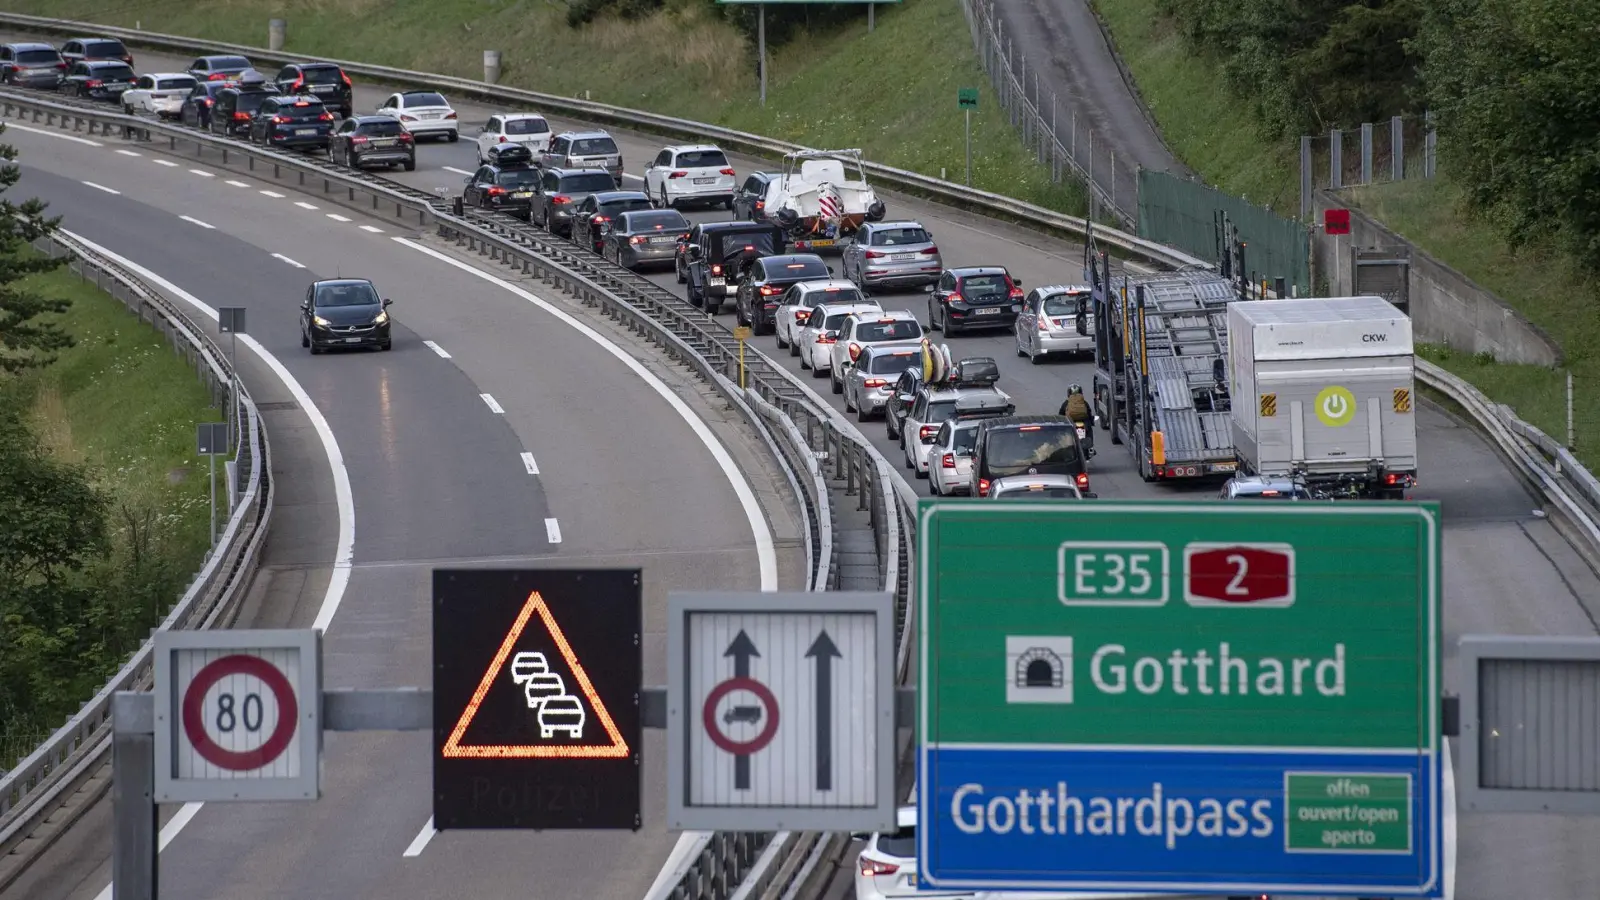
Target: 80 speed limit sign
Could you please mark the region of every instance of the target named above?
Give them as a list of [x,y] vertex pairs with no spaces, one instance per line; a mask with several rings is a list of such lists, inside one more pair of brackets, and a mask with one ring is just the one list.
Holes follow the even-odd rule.
[[315,799],[319,795],[320,707],[320,634],[313,630],[272,630],[268,631],[158,632],[155,647],[155,701],[156,799],[160,802]]

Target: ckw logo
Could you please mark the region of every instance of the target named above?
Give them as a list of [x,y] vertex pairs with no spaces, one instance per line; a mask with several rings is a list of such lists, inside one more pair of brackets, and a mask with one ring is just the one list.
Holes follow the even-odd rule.
[[1073,638],[1069,636],[1006,636],[1006,703],[1072,704],[1073,700]]

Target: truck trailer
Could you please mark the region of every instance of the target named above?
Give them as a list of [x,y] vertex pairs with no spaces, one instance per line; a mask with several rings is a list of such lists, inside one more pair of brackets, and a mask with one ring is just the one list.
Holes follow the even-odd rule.
[[1241,471],[1251,474],[1302,478],[1314,496],[1401,499],[1416,482],[1417,462],[1413,340],[1410,320],[1389,302],[1377,296],[1240,301],[1228,307],[1229,365],[1233,436]]

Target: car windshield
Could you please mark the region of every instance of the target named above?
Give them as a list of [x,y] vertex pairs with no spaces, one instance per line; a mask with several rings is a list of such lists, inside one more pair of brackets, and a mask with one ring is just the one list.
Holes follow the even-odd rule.
[[178,78],[159,79],[156,84],[156,89],[161,90],[192,90],[196,82],[192,77],[178,77]]
[[999,296],[1005,296],[1009,289],[1005,276],[1001,275],[976,275],[964,277],[961,281],[961,293],[970,298],[979,298]]
[[747,251],[753,252],[759,256],[771,255],[774,251],[772,232],[763,230],[759,232],[715,234],[713,240],[720,243],[722,260],[728,260]]
[[1042,425],[992,429],[989,434],[985,463],[992,477],[1002,477],[1009,474],[1020,474],[1030,467],[1049,465],[1075,466],[1079,461],[1075,429],[1067,424]]
[[301,70],[304,81],[309,84],[320,85],[336,85],[341,83],[341,70],[331,66],[321,66],[317,67],[305,67]]
[[[300,119],[315,118],[325,113],[322,103],[308,100],[302,100],[289,103],[282,103],[277,110],[278,114],[286,117]],[[241,94],[240,98],[242,102],[246,95]]]
[[652,208],[651,203],[647,198],[640,197],[620,200],[612,200],[598,205],[598,213],[612,217],[624,212],[639,210],[648,210]]
[[940,423],[954,417],[956,413],[956,400],[952,398],[947,400],[930,400],[927,405],[924,420],[924,424]]
[[239,111],[250,112],[258,110],[267,98],[274,95],[263,92],[240,92],[237,96],[237,107]]
[[975,426],[964,428],[956,429],[953,436],[952,453],[969,456],[973,454],[975,448],[976,434],[977,430]]
[[121,41],[101,40],[103,41],[89,41],[84,43],[84,54],[88,57],[97,57],[120,58],[129,55]]
[[23,64],[40,63],[54,63],[60,60],[59,54],[54,50],[23,50],[16,54],[16,61]]
[[540,179],[541,173],[536,169],[530,167],[525,169],[502,170],[497,174],[496,183],[502,185],[513,185],[517,186],[536,185]]
[[1022,485],[1002,490],[997,496],[1018,499],[1077,499],[1078,495],[1073,489],[1065,487],[1045,487],[1035,490],[1026,485]]
[[433,106],[449,106],[443,95],[433,92],[415,92],[403,94],[403,105],[407,108]]
[[875,342],[899,340],[912,340],[922,336],[922,330],[918,322],[911,320],[892,320],[890,321],[874,321],[861,324],[857,329],[854,339],[859,342]]
[[677,166],[685,168],[724,168],[730,166],[723,152],[718,150],[681,151],[677,156]]
[[907,353],[899,353],[878,355],[873,357],[869,363],[868,374],[883,375],[897,375],[909,368],[917,367],[922,364],[921,351],[914,351]]
[[835,331],[840,329],[845,320],[849,317],[850,313],[838,313],[827,316],[824,321],[823,330],[828,331]]
[[1075,316],[1079,311],[1079,304],[1087,299],[1087,295],[1062,293],[1046,297],[1043,302],[1043,310],[1045,315],[1052,316]]
[[807,296],[806,302],[812,304],[819,302],[834,303],[862,303],[863,299],[857,290],[850,288],[840,288],[814,292]]
[[676,211],[656,211],[658,212],[638,213],[627,217],[627,231],[632,232],[666,230],[687,230],[690,226],[686,218],[680,213]]
[[878,852],[904,859],[915,859],[917,850],[916,831],[915,826],[907,826],[899,829],[892,834],[882,833],[878,836],[877,845]]
[[812,278],[827,277],[829,273],[826,264],[816,259],[800,259],[784,262],[767,262],[767,269],[769,280],[802,280]]
[[540,134],[549,132],[549,126],[543,118],[508,119],[504,125],[505,134],[518,135]]
[[251,64],[248,59],[238,56],[211,57],[209,63],[210,69],[214,71],[223,70],[242,70],[251,68]]
[[931,239],[923,228],[910,227],[902,228],[887,228],[872,232],[871,246],[902,246],[928,243]]
[[588,173],[562,177],[560,184],[560,191],[566,193],[592,193],[615,189],[615,182],[610,175],[603,173]]
[[398,121],[380,121],[368,122],[360,124],[358,129],[361,134],[373,136],[399,136],[402,132],[402,127]]
[[344,283],[319,286],[316,291],[315,306],[324,307],[370,306],[379,304],[380,299],[372,286],[364,282],[349,282]]
[[569,154],[578,156],[601,155],[613,155],[618,153],[616,143],[609,137],[598,137],[574,140]]

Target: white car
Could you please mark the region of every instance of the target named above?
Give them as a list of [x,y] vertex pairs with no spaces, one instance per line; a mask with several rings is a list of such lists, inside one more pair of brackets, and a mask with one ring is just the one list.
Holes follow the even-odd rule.
[[960,417],[978,418],[1008,415],[1014,412],[1015,406],[1009,395],[990,384],[926,384],[918,389],[916,397],[901,426],[901,443],[905,467],[915,472],[917,478],[929,478],[933,458],[933,446],[943,425]]
[[780,297],[780,303],[775,315],[775,329],[777,348],[790,350],[790,356],[800,356],[796,343],[800,330],[809,319],[811,310],[818,305],[843,303],[860,304],[866,302],[859,289],[852,282],[837,280],[799,282],[790,286]]
[[854,900],[884,900],[903,897],[974,897],[971,892],[948,892],[918,891],[918,869],[916,851],[917,807],[904,805],[897,812],[897,828],[893,833],[881,832],[868,835],[857,862],[854,884]]
[[838,331],[843,325],[846,319],[855,314],[871,314],[881,312],[881,308],[875,301],[867,300],[859,303],[821,304],[813,307],[807,322],[798,328],[796,342],[790,346],[799,355],[801,368],[811,370],[815,378],[826,377],[831,370],[832,360],[832,351]]
[[879,310],[850,315],[840,326],[838,337],[831,349],[829,376],[833,394],[843,394],[843,376],[867,344],[902,343],[920,346],[923,330],[914,314],[904,310],[889,312]]
[[416,90],[396,93],[389,96],[376,110],[377,114],[392,116],[398,119],[404,129],[415,137],[443,137],[452,143],[459,139],[459,124],[457,114],[443,95],[434,91]]
[[128,114],[146,113],[162,118],[178,118],[185,100],[197,84],[197,79],[188,73],[157,73],[139,76],[132,88],[122,93],[121,100],[124,112]]
[[491,116],[486,124],[480,128],[476,140],[478,161],[480,165],[494,162],[493,157],[500,145],[517,144],[525,146],[535,157],[548,148],[553,133],[544,116],[534,113],[505,113]]
[[663,208],[674,208],[681,203],[701,203],[721,206],[731,211],[736,184],[734,170],[721,149],[713,145],[682,145],[667,147],[661,150],[644,172],[644,191]]
[[942,424],[929,448],[929,490],[935,496],[970,495],[975,442],[978,420],[950,419]]

